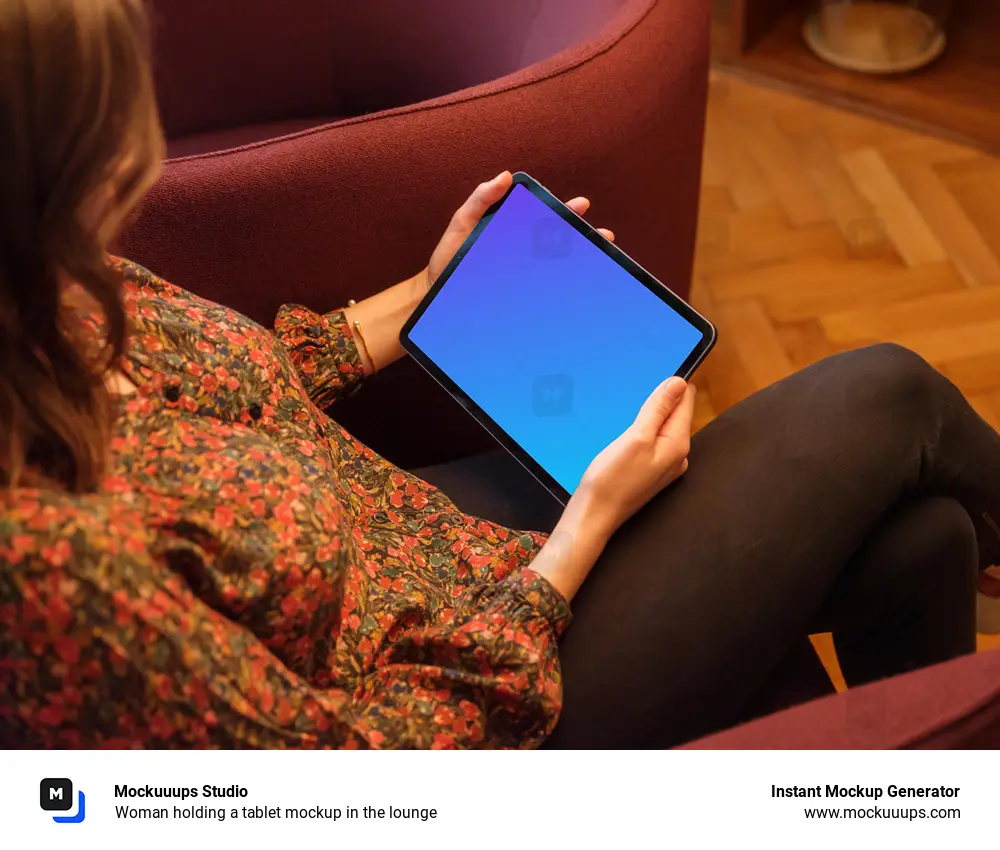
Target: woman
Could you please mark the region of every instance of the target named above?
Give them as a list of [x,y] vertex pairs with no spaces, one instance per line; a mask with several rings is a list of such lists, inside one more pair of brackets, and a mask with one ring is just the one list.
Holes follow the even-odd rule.
[[[338,427],[323,411],[399,355],[398,328],[482,214],[510,186],[509,172],[481,185],[455,216],[424,272],[357,305],[323,316],[296,305],[281,309],[272,332],[105,253],[116,231],[157,175],[164,146],[155,108],[142,0],[7,0],[1,10],[0,318],[0,742],[4,746],[526,747],[539,746],[667,746],[731,723],[750,710],[789,653],[811,629],[834,629],[848,679],[865,681],[973,651],[975,570],[993,560],[1000,543],[992,517],[1000,514],[1000,438],[974,414],[955,388],[913,354],[888,345],[831,359],[751,398],[689,441],[695,389],[671,378],[654,392],[628,431],[597,458],[553,528],[537,492],[519,499],[501,455],[428,471],[446,490],[395,467]],[[512,500],[527,526],[552,532],[513,531]],[[457,508],[482,497],[475,517]]]

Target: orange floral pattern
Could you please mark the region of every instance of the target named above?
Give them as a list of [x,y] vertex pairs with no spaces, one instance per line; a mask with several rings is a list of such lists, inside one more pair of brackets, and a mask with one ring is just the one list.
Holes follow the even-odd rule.
[[185,292],[131,263],[116,261],[125,279],[125,297],[132,328],[124,370],[139,390],[121,400],[113,437],[111,469],[98,492],[76,496],[57,489],[21,489],[0,493],[0,747],[518,747],[538,745],[553,728],[562,702],[557,640],[570,618],[564,599],[528,565],[546,539],[464,515],[437,489],[386,461],[333,422],[323,409],[358,386],[365,373],[342,312],[320,315],[296,305],[281,309],[273,333],[234,312]]

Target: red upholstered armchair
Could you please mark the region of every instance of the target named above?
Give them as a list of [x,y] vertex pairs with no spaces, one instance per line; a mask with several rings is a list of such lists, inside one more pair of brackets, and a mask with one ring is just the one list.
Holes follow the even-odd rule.
[[[157,26],[158,83],[171,156],[162,179],[119,247],[122,252],[180,284],[268,323],[282,301],[299,301],[321,311],[367,295],[421,269],[449,217],[475,184],[507,168],[528,170],[561,195],[584,192],[593,199],[599,220],[615,228],[622,246],[681,293],[686,292],[693,254],[708,64],[708,5],[702,0],[326,0],[152,0]],[[697,748],[1000,746],[1000,652],[994,651],[800,706],[695,743]],[[428,463],[490,444],[459,407],[406,361],[378,377],[355,399],[337,406],[337,419],[402,465]]]
[[1000,749],[1000,649],[969,656],[800,705],[687,745],[684,749]]
[[[407,278],[423,267],[450,217],[476,184],[506,169],[529,171],[559,195],[588,194],[597,220],[615,229],[621,246],[682,294],[688,291],[696,223],[708,69],[708,4],[700,0],[378,0],[360,3],[343,0],[154,0],[158,86],[171,159],[136,222],[121,240],[120,252],[186,288],[239,309],[266,325],[282,302],[295,301],[325,311]],[[402,466],[424,464],[491,446],[490,438],[412,363],[404,362],[380,375],[337,411],[339,421]],[[400,423],[407,409],[433,412]]]

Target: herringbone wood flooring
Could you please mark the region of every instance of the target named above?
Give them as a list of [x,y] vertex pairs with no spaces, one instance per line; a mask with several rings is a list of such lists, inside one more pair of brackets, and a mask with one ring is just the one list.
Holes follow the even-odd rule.
[[[1000,430],[1000,158],[744,81],[736,76],[712,72],[693,303],[719,327],[719,343],[698,374],[698,428],[747,395],[826,355],[876,341],[894,341],[914,349],[949,376],[984,417]],[[813,640],[838,686],[843,686],[828,635]],[[981,637],[980,646],[1000,646],[1000,639]]]

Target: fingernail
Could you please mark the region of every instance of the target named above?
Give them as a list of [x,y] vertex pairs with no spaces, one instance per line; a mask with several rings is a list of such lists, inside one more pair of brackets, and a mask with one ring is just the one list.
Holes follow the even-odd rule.
[[667,394],[672,398],[676,399],[682,396],[686,387],[686,382],[682,379],[678,377],[673,377],[667,382],[666,390]]

